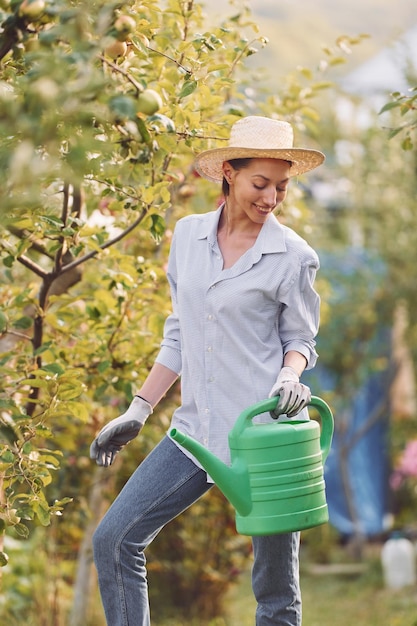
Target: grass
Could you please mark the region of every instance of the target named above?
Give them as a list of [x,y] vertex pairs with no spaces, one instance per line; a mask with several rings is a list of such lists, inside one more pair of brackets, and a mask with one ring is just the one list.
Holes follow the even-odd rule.
[[[417,587],[398,590],[389,590],[384,587],[381,574],[378,555],[368,558],[362,571],[353,568],[331,567],[316,568],[304,566],[301,578],[303,601],[303,626],[368,626],[417,626]],[[250,581],[250,572],[246,572],[240,579],[240,583],[233,588],[228,596],[226,605],[227,615],[212,620],[208,626],[254,626],[255,602],[253,598]],[[171,619],[163,622],[157,622],[154,626],[184,626],[184,620],[177,621]],[[187,626],[202,626],[201,622],[197,620],[187,621]]]
[[[406,589],[399,591],[386,590],[372,571],[359,575],[349,575],[329,573],[315,574],[306,572],[302,575],[303,613],[303,626],[364,626],[417,626],[417,589]],[[224,622],[225,626],[254,626],[254,612],[255,606],[251,592],[249,575],[245,575],[242,579],[239,587],[234,589],[230,598],[230,615]]]
[[[303,601],[303,626],[417,626],[417,585],[399,590],[391,590],[384,587],[380,562],[380,546],[367,546],[364,562],[360,564],[353,563],[344,549],[333,548],[330,553],[332,558],[328,565],[320,566],[312,564],[312,559],[302,552],[301,559],[301,581]],[[224,615],[214,619],[208,623],[197,618],[192,619],[180,617],[179,612],[164,619],[152,618],[152,626],[254,626],[255,604],[251,587],[250,570],[241,575],[239,583],[232,587],[226,598]],[[104,624],[100,602],[97,598],[97,614],[89,623],[93,626]]]
[[376,588],[372,585],[366,584],[362,576],[355,580],[347,580],[342,577],[332,576],[326,576],[321,579],[308,577],[305,581],[304,600],[304,626],[329,626],[336,623],[340,626],[417,626],[417,598],[415,590],[410,590],[398,592],[387,591],[382,587]]

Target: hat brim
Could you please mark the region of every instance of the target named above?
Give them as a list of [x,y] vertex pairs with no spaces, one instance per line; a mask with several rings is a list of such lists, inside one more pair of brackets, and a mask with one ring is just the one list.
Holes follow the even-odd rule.
[[225,161],[241,158],[269,158],[289,161],[292,163],[290,171],[290,177],[302,174],[316,168],[323,163],[325,159],[325,155],[319,151],[311,149],[299,148],[277,149],[265,149],[230,147],[213,149],[202,152],[196,158],[195,163],[195,167],[198,173],[205,178],[213,182],[221,183],[223,179],[223,175],[222,166]]

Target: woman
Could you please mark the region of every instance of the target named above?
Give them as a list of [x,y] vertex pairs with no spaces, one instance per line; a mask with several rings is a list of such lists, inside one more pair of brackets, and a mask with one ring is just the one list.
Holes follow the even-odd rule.
[[[312,286],[319,263],[316,254],[305,241],[274,218],[273,211],[285,198],[290,178],[321,165],[325,156],[317,151],[293,147],[292,128],[288,123],[257,116],[240,119],[233,127],[228,147],[204,151],[197,157],[196,168],[203,177],[223,184],[224,204],[209,214],[187,216],[177,222],[169,255],[168,271],[173,311],[166,321],[161,349],[150,372],[126,413],[108,423],[92,443],[91,455],[99,465],[108,466],[123,446],[138,434],[153,409],[181,374],[181,405],[174,413],[171,424],[206,446],[224,462],[229,462],[228,433],[243,409],[270,396],[280,395],[273,418],[285,414],[289,419],[303,410],[310,400],[310,389],[298,381],[304,369],[313,367],[317,358],[314,339],[318,328],[319,298]],[[97,528],[94,538],[94,554],[108,626],[144,626],[150,624],[144,550],[168,521],[182,512],[211,487],[207,474],[193,457],[167,436],[156,447],[133,474]],[[300,626],[301,606],[298,565],[299,533],[253,537],[254,557],[252,584],[257,603],[256,625]]]

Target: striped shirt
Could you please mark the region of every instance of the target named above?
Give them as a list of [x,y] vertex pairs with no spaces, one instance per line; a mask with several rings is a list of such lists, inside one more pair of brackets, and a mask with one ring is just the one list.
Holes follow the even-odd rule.
[[232,267],[224,270],[222,255],[217,242],[217,229],[222,207],[212,212],[187,216],[177,221],[170,251],[167,274],[171,290],[173,312],[166,320],[161,348],[156,360],[181,376],[181,405],[174,413],[171,426],[195,438],[224,462],[229,463],[228,434],[241,411],[251,405],[267,398],[283,363],[283,354],[294,349],[307,357],[308,369],[313,367],[317,358],[314,339],[318,331],[319,315],[319,297],[313,287],[319,260],[314,250],[291,229],[283,225],[271,214],[263,225],[254,245],[242,255]]

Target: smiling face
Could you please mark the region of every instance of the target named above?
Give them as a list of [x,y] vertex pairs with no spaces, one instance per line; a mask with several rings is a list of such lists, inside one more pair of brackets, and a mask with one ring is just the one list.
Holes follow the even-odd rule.
[[229,194],[227,198],[227,207],[235,217],[240,216],[257,224],[263,224],[275,207],[285,199],[289,180],[291,164],[286,161],[275,159],[253,158],[244,166],[236,170],[230,162],[223,163],[223,170],[224,176],[229,185]]

